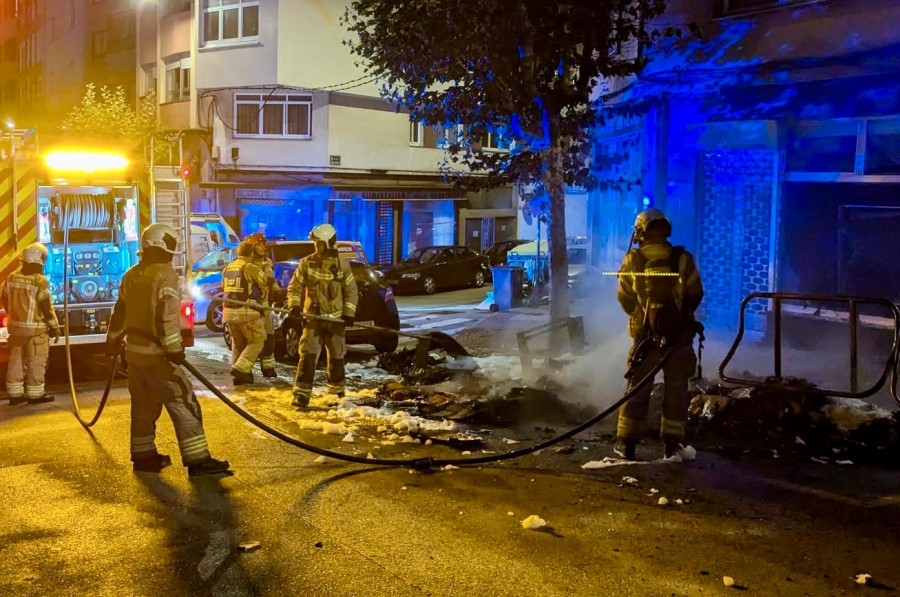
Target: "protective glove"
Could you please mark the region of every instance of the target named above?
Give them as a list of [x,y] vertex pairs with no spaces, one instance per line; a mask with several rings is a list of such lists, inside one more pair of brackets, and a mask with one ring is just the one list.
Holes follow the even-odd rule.
[[122,350],[122,340],[119,338],[107,338],[105,346],[105,352],[108,357],[112,357],[121,354]]
[[342,320],[343,320],[346,327],[349,327],[353,325],[355,320],[354,316],[348,315],[342,315]]
[[302,307],[295,306],[290,308],[290,316],[298,319],[302,320],[303,316],[303,311]]
[[48,335],[50,339],[57,339],[61,336],[60,330],[58,327],[48,327]]
[[178,365],[183,365],[185,362],[185,353],[183,350],[176,352],[166,352],[166,359],[172,363]]

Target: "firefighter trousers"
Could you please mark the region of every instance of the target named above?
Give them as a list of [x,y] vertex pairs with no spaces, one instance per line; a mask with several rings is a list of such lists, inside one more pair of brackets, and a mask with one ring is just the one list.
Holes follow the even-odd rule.
[[259,357],[260,366],[263,371],[270,370],[274,370],[276,363],[274,355],[275,343],[275,336],[274,334],[275,326],[272,313],[267,313],[263,315],[264,326],[266,337],[261,351]]
[[157,453],[155,442],[156,423],[164,406],[171,418],[179,445],[182,461],[185,466],[202,462],[210,457],[208,446],[203,427],[201,410],[187,375],[182,368],[171,363],[163,355],[148,355],[126,351],[128,366],[128,385],[131,396],[131,459],[136,461],[150,457]]
[[[681,440],[685,433],[685,424],[688,416],[689,402],[688,383],[696,368],[696,358],[691,341],[676,347],[663,368],[664,382],[664,394],[662,406],[661,437]],[[622,439],[637,440],[643,434],[646,420],[648,415],[653,384],[651,382],[621,407],[618,414],[617,436]],[[629,390],[655,368],[664,351],[655,345],[648,349],[642,361],[633,368],[628,384]],[[632,348],[633,353],[637,345],[637,341]]]
[[325,324],[321,326],[305,326],[299,342],[299,361],[293,388],[293,393],[296,401],[308,404],[313,388],[316,367],[323,345],[327,353],[327,380],[326,391],[330,394],[339,394],[345,392],[344,382],[345,378],[344,359],[346,352],[346,347],[343,326]]
[[243,373],[252,373],[253,367],[263,349],[266,339],[265,325],[262,317],[245,322],[228,322],[232,338],[232,349],[231,362],[234,369]]
[[11,398],[25,398],[34,399],[43,396],[45,388],[45,376],[49,352],[49,335],[45,332],[32,336],[26,336],[10,335],[8,340],[9,352],[6,387],[8,393]]

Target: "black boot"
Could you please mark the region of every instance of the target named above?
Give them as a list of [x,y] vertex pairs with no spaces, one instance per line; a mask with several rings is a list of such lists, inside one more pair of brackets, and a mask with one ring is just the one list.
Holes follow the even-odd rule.
[[173,464],[170,456],[162,454],[154,453],[153,454],[143,455],[137,458],[133,458],[133,471],[138,472],[159,473],[164,468]]
[[254,378],[252,372],[246,373],[240,371],[232,367],[230,373],[233,379],[233,385],[237,386],[242,385],[246,385],[253,384]]
[[51,402],[55,401],[55,397],[47,394],[43,394],[42,396],[35,398],[28,398],[27,400],[28,404],[39,404]]
[[277,371],[273,368],[262,368],[262,374],[264,378],[275,378],[278,376]]
[[11,406],[14,406],[24,404],[28,401],[27,400],[24,396],[18,396],[16,397],[10,397],[9,399],[9,403],[7,403]]
[[666,459],[671,458],[681,453],[682,447],[683,447],[679,438],[669,437],[663,437],[664,445],[664,453]]
[[190,477],[220,475],[231,476],[234,474],[230,469],[230,465],[228,461],[220,461],[210,457],[200,462],[188,465],[188,473]]
[[293,396],[292,405],[299,410],[303,410],[304,411],[308,409],[310,400],[310,396],[297,393],[294,393]]
[[637,441],[630,439],[619,438],[614,447],[614,453],[625,460],[632,461],[636,461],[636,449]]

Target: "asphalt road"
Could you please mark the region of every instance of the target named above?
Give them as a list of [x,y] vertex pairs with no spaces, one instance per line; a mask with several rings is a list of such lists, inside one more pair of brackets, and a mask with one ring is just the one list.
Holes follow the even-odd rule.
[[[854,584],[856,574],[868,573],[886,592],[900,586],[897,572],[900,481],[895,473],[863,468],[777,462],[728,461],[706,452],[687,464],[645,464],[594,470],[581,470],[583,463],[612,455],[607,441],[592,432],[566,443],[568,453],[549,451],[501,464],[426,473],[313,460],[314,456],[265,435],[203,392],[201,399],[210,444],[216,457],[230,459],[237,474],[231,478],[190,482],[180,464],[168,417],[161,418],[159,447],[176,461],[160,475],[132,474],[128,457],[128,398],[120,381],[108,409],[91,435],[75,422],[63,393],[56,404],[0,409],[0,595],[702,595],[730,593],[722,578],[733,577],[737,587],[761,595],[847,595],[876,590]],[[269,389],[239,396],[246,408],[307,441],[346,453],[420,457],[461,456],[448,447],[382,443],[375,432],[361,429],[354,443],[344,443],[340,436],[300,430],[307,416],[288,409],[288,383],[278,382]],[[536,421],[510,437],[508,430],[478,429],[490,451],[513,449],[504,439],[525,442],[557,432]],[[234,395],[220,352],[200,347],[189,356],[225,392]],[[100,382],[81,381],[83,407],[90,412],[99,395]],[[539,514],[549,525],[540,530],[523,530],[521,520]],[[642,445],[640,454],[651,459],[660,447]],[[240,552],[241,542],[260,542],[255,552]],[[624,475],[636,477],[638,487],[621,483]]]

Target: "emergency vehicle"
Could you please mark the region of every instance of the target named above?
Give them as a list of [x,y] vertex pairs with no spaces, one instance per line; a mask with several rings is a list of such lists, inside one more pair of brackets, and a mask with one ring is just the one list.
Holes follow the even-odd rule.
[[[191,259],[189,195],[181,178],[172,174],[173,168],[150,168],[143,171],[126,154],[80,148],[59,148],[39,155],[14,149],[0,161],[0,283],[17,268],[22,250],[34,241],[44,243],[50,251],[44,273],[49,278],[52,298],[60,323],[64,325],[64,304],[67,291],[70,343],[74,349],[104,346],[111,310],[117,298],[123,274],[139,260],[140,232],[151,223],[165,223],[183,235],[173,264],[183,277],[184,298],[181,310],[181,328],[185,346],[192,346],[194,309],[187,288]],[[0,307],[0,362],[8,360],[8,318]],[[61,341],[51,347],[58,349],[65,344]],[[64,288],[64,273],[69,287]],[[68,239],[68,253],[63,249]]]

